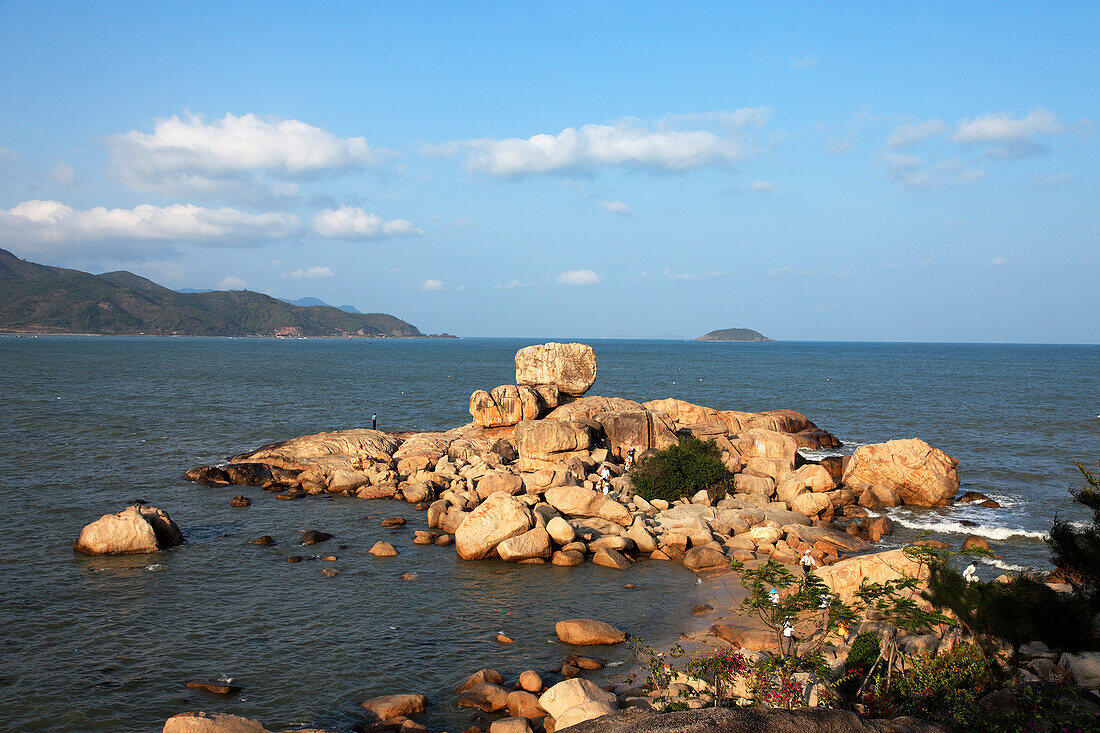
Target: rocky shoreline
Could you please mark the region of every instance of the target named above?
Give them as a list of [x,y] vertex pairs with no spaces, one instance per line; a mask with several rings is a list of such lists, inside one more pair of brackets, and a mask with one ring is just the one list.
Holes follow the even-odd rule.
[[[799,412],[783,409],[754,413],[716,409],[669,398],[640,403],[622,398],[586,395],[596,380],[595,352],[586,345],[546,343],[516,353],[516,383],[473,392],[468,403],[472,422],[449,431],[390,434],[378,430],[352,429],[299,437],[230,457],[225,465],[193,467],[184,477],[209,487],[260,486],[287,501],[325,494],[405,501],[424,511],[426,528],[416,530],[414,543],[453,546],[460,559],[574,566],[585,562],[625,571],[641,558],[677,562],[698,573],[728,568],[731,560],[793,563],[808,551],[833,592],[844,597],[864,579],[881,582],[913,569],[900,552],[872,553],[874,543],[893,530],[889,519],[872,512],[897,505],[944,506],[954,502],[959,485],[957,460],[915,438],[859,447],[852,456],[809,460],[799,451],[837,449],[841,442]],[[549,732],[626,707],[649,707],[646,692],[626,684],[609,694],[580,677],[584,668],[565,660],[555,685],[530,690],[518,683],[532,699],[509,705],[509,690],[480,690],[480,711],[509,714],[491,725],[493,733]],[[717,498],[705,491],[678,501],[648,500],[636,494],[623,457],[633,452],[639,460],[688,436],[714,442],[732,479],[733,492]],[[174,525],[163,510],[138,507],[104,517],[84,529],[75,549],[92,554],[147,552],[168,547],[176,536],[156,524]],[[418,730],[412,716],[428,701],[416,699],[374,716],[365,727]],[[262,730],[188,713],[168,721],[165,732]],[[716,623],[706,633],[746,649],[746,631]],[[571,705],[554,704],[552,692],[569,682]],[[605,629],[595,643],[621,643],[622,631]],[[374,547],[371,554],[397,554],[393,547]],[[612,475],[606,491],[601,486],[604,472]],[[481,670],[483,676],[504,678],[494,670]],[[587,629],[599,625],[595,620],[581,619]]]

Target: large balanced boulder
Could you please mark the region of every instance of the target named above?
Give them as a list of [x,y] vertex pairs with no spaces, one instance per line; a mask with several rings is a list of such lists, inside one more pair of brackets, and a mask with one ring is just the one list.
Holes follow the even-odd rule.
[[941,450],[933,448],[921,439],[905,439],[861,446],[855,451],[848,463],[843,476],[844,485],[854,489],[872,486],[882,486],[893,490],[905,504],[934,507],[950,505],[959,488],[958,461]]
[[520,422],[515,429],[520,469],[524,471],[531,471],[552,466],[556,463],[591,448],[594,443],[593,426],[587,422],[576,420],[560,420],[547,418],[542,420]]
[[517,385],[553,385],[562,393],[573,396],[581,396],[590,389],[596,379],[596,358],[593,348],[583,344],[550,342],[521,349],[515,355]]
[[581,645],[608,645],[620,643],[625,640],[626,636],[624,632],[607,623],[591,619],[568,619],[557,623],[555,629],[559,640],[566,644]]
[[267,729],[258,721],[234,715],[218,713],[194,712],[185,712],[173,716],[166,721],[162,733],[268,733]]
[[486,558],[502,541],[526,533],[533,525],[531,515],[526,505],[508,493],[498,492],[493,494],[465,517],[455,533],[455,547],[460,558],[467,560],[476,560]]
[[183,539],[179,529],[166,512],[157,508],[136,505],[114,514],[107,514],[83,528],[74,546],[75,550],[91,555],[139,554],[155,552],[181,543]]
[[535,420],[543,413],[547,406],[539,392],[534,387],[519,385],[501,385],[488,392],[481,390],[475,391],[471,396],[469,410],[475,424],[482,427],[490,428],[514,425],[524,420]]

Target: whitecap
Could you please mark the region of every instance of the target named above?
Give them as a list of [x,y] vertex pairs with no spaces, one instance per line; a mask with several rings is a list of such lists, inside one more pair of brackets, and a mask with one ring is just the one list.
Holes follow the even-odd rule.
[[911,529],[948,533],[974,535],[994,540],[1006,540],[1013,537],[1021,537],[1039,540],[1046,540],[1047,532],[1028,530],[1020,528],[996,527],[981,525],[968,526],[956,521],[944,521],[922,522],[895,515],[891,517],[894,522]]
[[1006,571],[1021,572],[1032,569],[1029,567],[1005,562],[1001,559],[995,558],[980,557],[976,558],[983,563]]
[[147,566],[144,568],[146,571],[155,572],[162,570],[163,566],[158,563]]
[[605,665],[607,667],[615,667],[620,666],[624,663],[621,661],[612,661],[614,662],[610,662]]

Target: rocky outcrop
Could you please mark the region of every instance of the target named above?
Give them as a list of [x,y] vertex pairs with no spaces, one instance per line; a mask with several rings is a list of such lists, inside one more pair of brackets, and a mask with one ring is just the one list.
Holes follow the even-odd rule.
[[629,449],[633,449],[639,454],[648,450],[659,450],[677,444],[678,439],[674,432],[671,420],[664,413],[640,410],[618,410],[595,413],[593,419],[601,425],[609,447],[620,449],[624,455]]
[[768,476],[778,482],[793,470],[797,448],[795,441],[790,435],[767,429],[755,428],[741,433],[733,443],[745,462],[745,470],[760,476]]
[[958,461],[941,450],[933,448],[921,439],[904,439],[859,447],[850,459],[844,472],[843,483],[850,488],[857,489],[872,486],[882,486],[894,490],[905,504],[934,507],[950,505],[959,488]]
[[539,697],[539,704],[546,712],[557,720],[565,713],[572,708],[592,702],[600,702],[610,705],[617,705],[617,697],[612,693],[604,690],[590,680],[575,678],[558,683],[551,687]]
[[907,555],[903,548],[884,552],[863,555],[840,561],[830,566],[819,568],[815,572],[838,597],[846,602],[852,599],[863,582],[880,584],[906,576],[927,578],[928,569]]
[[596,379],[596,360],[594,350],[586,344],[549,342],[520,349],[515,356],[517,385],[537,386],[542,385],[553,385],[562,393],[573,396],[581,396],[590,389]]
[[286,469],[299,470],[320,466],[330,470],[341,468],[359,470],[367,463],[388,461],[399,446],[401,441],[395,437],[381,431],[366,429],[353,429],[314,434],[264,446],[252,452],[232,457],[230,463],[262,463]]
[[586,721],[569,728],[570,733],[697,733],[703,731],[711,733],[948,733],[945,729],[923,720],[905,717],[886,720],[862,719],[852,712],[822,708],[792,710],[758,707],[740,708],[712,708],[666,713],[629,709],[595,720]]
[[515,432],[520,467],[524,472],[551,466],[570,457],[593,447],[595,431],[590,423],[577,420],[561,420],[548,418],[536,421],[523,421],[516,426]]
[[455,544],[458,555],[465,560],[477,560],[487,557],[503,541],[527,532],[533,526],[530,513],[525,505],[509,494],[499,492],[493,494],[467,516],[455,533]]
[[179,529],[166,512],[157,508],[136,505],[114,514],[108,514],[84,527],[73,548],[82,553],[95,555],[138,554],[154,552],[182,543],[183,538]]
[[514,425],[524,420],[536,420],[549,408],[539,391],[534,387],[519,385],[501,385],[488,392],[481,390],[475,391],[471,396],[469,410],[475,424],[482,427],[491,428]]

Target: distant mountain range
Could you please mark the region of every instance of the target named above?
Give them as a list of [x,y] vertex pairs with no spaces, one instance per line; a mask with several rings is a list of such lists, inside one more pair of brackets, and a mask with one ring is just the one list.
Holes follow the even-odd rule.
[[363,314],[348,306],[337,309],[313,298],[303,298],[294,304],[252,291],[178,292],[124,270],[95,275],[76,270],[41,265],[21,259],[0,248],[0,331],[28,333],[75,333],[129,335],[270,336],[413,337],[425,337],[415,326],[386,313]]
[[743,328],[731,328],[712,331],[693,340],[698,341],[746,342],[771,342],[773,340],[754,330]]

